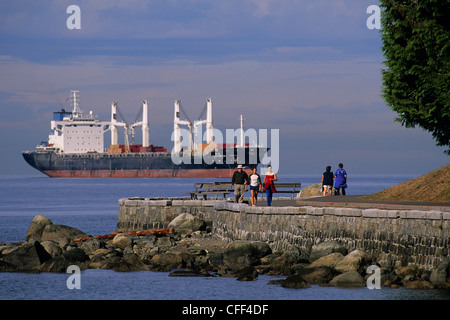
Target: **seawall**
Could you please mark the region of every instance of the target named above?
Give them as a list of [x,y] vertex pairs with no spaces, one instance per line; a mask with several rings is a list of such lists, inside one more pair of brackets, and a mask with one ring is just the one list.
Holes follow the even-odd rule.
[[282,250],[294,245],[300,247],[309,253],[313,245],[329,240],[336,240],[350,250],[357,249],[363,250],[376,261],[387,260],[398,266],[414,265],[429,270],[435,267],[445,257],[450,257],[448,247],[450,240],[450,212],[441,209],[435,210],[430,209],[404,210],[371,208],[303,206],[265,207],[254,207],[244,204],[237,204],[225,201],[207,200],[189,200],[182,198],[163,198],[159,199],[128,198],[119,200],[119,209],[117,231],[132,230],[145,230],[167,227],[171,220],[183,213],[190,213],[208,222],[212,233],[228,241],[241,240],[266,241],[274,251]]

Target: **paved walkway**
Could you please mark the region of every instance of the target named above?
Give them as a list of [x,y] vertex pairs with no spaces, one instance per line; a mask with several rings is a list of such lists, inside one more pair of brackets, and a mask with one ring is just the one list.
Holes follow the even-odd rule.
[[[413,202],[401,201],[378,201],[363,199],[362,200],[360,195],[350,195],[346,196],[331,196],[325,197],[303,198],[299,200],[276,200],[275,196],[271,206],[309,206],[332,207],[342,207],[365,208],[372,208],[398,210],[426,210],[424,211],[432,210],[450,212],[450,203]],[[266,199],[260,199],[259,197],[257,206],[266,206]]]

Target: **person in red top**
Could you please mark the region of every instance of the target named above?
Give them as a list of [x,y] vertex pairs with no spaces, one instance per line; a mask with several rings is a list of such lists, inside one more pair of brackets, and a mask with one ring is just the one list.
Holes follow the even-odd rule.
[[266,192],[267,204],[267,206],[271,206],[272,198],[272,194],[277,191],[276,190],[274,183],[274,181],[277,181],[277,177],[276,174],[271,171],[272,169],[271,165],[270,164],[267,168],[268,171],[266,173],[264,177],[264,181],[263,183],[264,187],[263,191]]

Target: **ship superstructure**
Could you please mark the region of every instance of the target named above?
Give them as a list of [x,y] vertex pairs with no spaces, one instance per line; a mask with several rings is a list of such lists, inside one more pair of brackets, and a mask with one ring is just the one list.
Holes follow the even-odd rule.
[[98,153],[104,152],[104,133],[110,126],[110,122],[103,122],[96,119],[91,110],[87,116],[83,114],[79,107],[80,99],[79,91],[71,91],[70,100],[70,104],[72,107],[72,111],[68,113],[65,109],[53,113],[53,119],[51,125],[52,134],[49,135],[48,143],[43,143],[36,149],[43,151],[51,151],[68,154],[97,152]]

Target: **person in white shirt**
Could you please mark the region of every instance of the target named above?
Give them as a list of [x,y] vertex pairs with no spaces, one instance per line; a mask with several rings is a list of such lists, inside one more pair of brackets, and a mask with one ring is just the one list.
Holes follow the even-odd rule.
[[262,185],[260,176],[257,172],[256,166],[252,171],[252,174],[250,174],[249,179],[250,184],[251,198],[252,206],[256,206],[258,192],[262,191],[261,190]]

